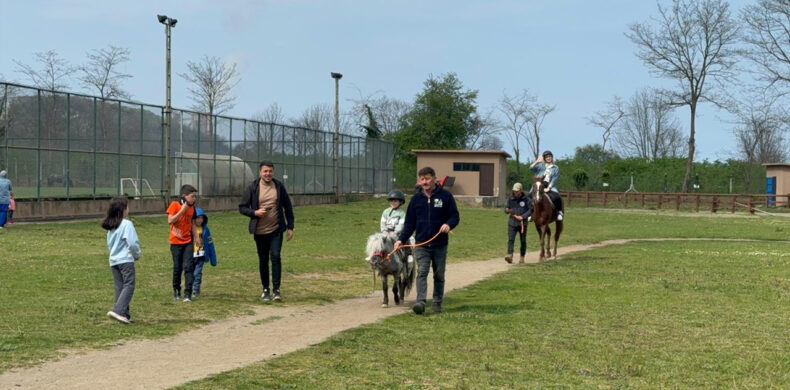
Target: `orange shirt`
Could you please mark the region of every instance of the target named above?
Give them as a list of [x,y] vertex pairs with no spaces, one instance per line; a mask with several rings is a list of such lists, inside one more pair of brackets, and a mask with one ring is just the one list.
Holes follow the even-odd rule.
[[[193,241],[191,232],[192,226],[192,219],[194,212],[194,207],[190,206],[180,218],[174,223],[170,225],[170,231],[169,240],[170,244],[187,244]],[[178,213],[182,207],[181,203],[177,201],[173,201],[167,209],[167,215],[174,215]]]

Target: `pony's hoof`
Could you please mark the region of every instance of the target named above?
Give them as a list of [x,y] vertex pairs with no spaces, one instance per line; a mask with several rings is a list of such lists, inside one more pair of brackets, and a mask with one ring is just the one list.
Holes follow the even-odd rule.
[[385,303],[381,305],[381,308],[388,308],[388,304]]

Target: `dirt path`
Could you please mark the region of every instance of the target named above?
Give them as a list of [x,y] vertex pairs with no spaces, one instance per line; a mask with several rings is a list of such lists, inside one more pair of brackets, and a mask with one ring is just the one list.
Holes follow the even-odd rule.
[[[253,315],[216,321],[200,328],[163,339],[131,341],[108,350],[91,350],[72,353],[58,360],[44,363],[33,368],[10,370],[0,375],[0,389],[58,388],[66,389],[111,388],[121,379],[124,388],[154,389],[167,388],[298,350],[320,342],[341,331],[410,311],[411,300],[399,307],[392,305],[386,309],[380,308],[381,291],[362,298],[350,299],[323,306],[299,307],[257,306]],[[490,260],[447,264],[446,292],[467,286],[512,267],[500,258]],[[559,247],[559,255],[607,245],[620,244],[638,240],[611,240],[596,244]],[[528,252],[526,261],[533,263],[537,261],[537,252]],[[200,356],[201,364],[190,364],[190,357]],[[129,367],[135,375],[133,380],[129,375]],[[410,298],[415,299],[412,291]]]

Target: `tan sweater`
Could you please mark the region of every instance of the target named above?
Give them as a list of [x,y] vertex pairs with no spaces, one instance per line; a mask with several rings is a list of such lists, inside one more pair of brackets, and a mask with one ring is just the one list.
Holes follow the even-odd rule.
[[256,229],[255,234],[268,234],[276,231],[279,227],[279,211],[277,207],[278,201],[276,188],[274,182],[266,183],[260,179],[259,184],[259,208],[267,210],[266,211],[263,216],[259,217]]

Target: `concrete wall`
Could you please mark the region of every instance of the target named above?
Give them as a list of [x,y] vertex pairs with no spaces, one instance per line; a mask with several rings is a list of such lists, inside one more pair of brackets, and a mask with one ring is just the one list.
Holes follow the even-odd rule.
[[[90,200],[58,200],[37,202],[35,201],[17,200],[14,219],[21,222],[29,221],[76,219],[85,218],[100,218],[106,215],[109,199],[95,200]],[[151,198],[147,199],[130,199],[130,214],[164,214],[166,207],[162,199],[158,198]],[[200,197],[197,204],[206,211],[215,211],[238,210],[239,197]],[[296,206],[324,204],[334,203],[334,195],[291,195],[292,203]],[[372,198],[372,195],[356,194],[341,197],[341,203],[356,200]]]

